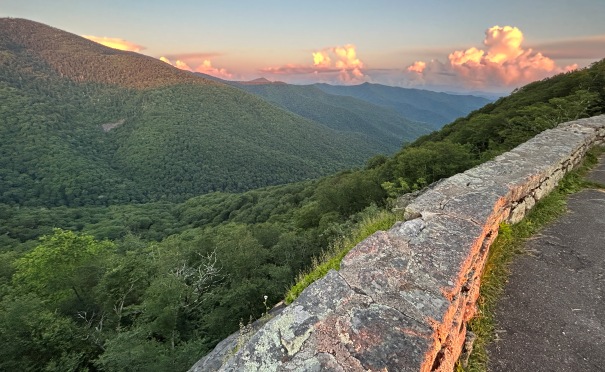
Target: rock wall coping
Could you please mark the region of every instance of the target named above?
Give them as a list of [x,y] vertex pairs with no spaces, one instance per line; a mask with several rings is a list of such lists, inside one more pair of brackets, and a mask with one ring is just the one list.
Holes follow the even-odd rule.
[[581,161],[588,149],[605,140],[605,115],[566,123],[540,134],[516,148],[472,169],[441,181],[412,201],[405,209],[406,222],[397,222],[390,230],[377,232],[352,249],[343,260],[339,271],[330,271],[325,277],[311,285],[290,305],[263,325],[244,342],[234,334],[192,367],[190,371],[451,371],[464,346],[467,321],[475,315],[481,274],[489,248],[496,236],[501,222],[517,223],[536,203],[553,189],[565,174]]

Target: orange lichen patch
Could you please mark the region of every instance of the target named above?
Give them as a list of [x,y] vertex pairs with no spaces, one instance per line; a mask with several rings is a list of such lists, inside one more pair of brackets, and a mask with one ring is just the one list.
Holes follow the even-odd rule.
[[431,359],[426,359],[424,364],[431,366],[431,371],[452,371],[455,363],[462,350],[465,341],[466,333],[465,321],[462,319],[466,309],[466,302],[460,302],[457,308],[453,319],[451,323],[444,323],[442,328],[437,331],[436,333],[441,341],[439,344],[440,348],[434,356],[431,354],[425,356]]
[[450,372],[454,370],[455,364],[458,358],[462,351],[464,344],[466,336],[466,327],[462,327],[462,330],[459,332],[454,331],[450,336],[447,341],[446,346],[441,352],[440,359],[437,363],[433,365],[433,372]]
[[438,323],[438,325],[435,329],[435,332],[438,338],[444,342],[448,335],[451,327],[453,323],[458,321],[461,317],[461,309],[464,305],[464,302],[460,300],[462,300],[462,296],[457,296],[455,300],[454,300],[444,316],[442,323]]
[[435,362],[438,357],[441,350],[441,343],[434,339],[433,347],[424,354],[424,358],[422,363],[419,369],[420,372],[432,372],[433,368]]
[[316,344],[315,350],[319,353],[328,353],[333,355],[341,367],[348,371],[363,371],[365,370],[359,361],[351,356],[345,345],[341,340],[345,339],[349,336],[340,333],[337,329],[343,326],[339,325],[340,321],[336,316],[329,316],[316,326],[315,332],[313,336]]
[[469,271],[473,270],[476,263],[476,258],[481,250],[484,241],[487,236],[483,234],[475,240],[469,250],[465,260],[462,263],[458,271],[458,273],[454,282],[446,287],[440,288],[440,291],[448,300],[453,301],[457,297],[467,280],[466,276]]
[[469,280],[466,275],[471,271],[479,274],[482,272],[484,263],[487,256],[487,249],[497,236],[500,223],[505,220],[510,211],[506,208],[506,199],[500,197],[493,208],[493,212],[489,217],[487,222],[483,227],[482,231],[478,238],[474,241],[468,252],[467,258],[462,264],[458,273],[457,281],[447,287],[440,288],[442,294],[451,301],[454,297],[459,294],[461,289]]
[[358,352],[362,352],[367,349],[378,346],[382,343],[382,339],[377,333],[373,333],[366,329],[364,329],[358,333],[354,333],[351,339],[353,341],[354,349]]

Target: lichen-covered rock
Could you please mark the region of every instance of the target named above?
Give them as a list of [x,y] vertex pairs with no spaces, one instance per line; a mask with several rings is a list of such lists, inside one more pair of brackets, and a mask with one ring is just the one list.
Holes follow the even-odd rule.
[[293,356],[299,352],[320,321],[325,318],[335,310],[338,304],[349,298],[355,294],[337,272],[331,271],[325,277],[309,286],[294,303],[289,306],[277,317],[271,320],[262,328],[223,366],[222,370],[231,371],[274,371],[283,370],[284,366]]

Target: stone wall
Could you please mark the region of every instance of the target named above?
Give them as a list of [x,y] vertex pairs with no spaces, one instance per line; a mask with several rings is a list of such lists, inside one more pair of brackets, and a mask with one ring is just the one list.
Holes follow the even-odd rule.
[[333,271],[306,289],[298,299],[264,324],[257,323],[258,330],[246,338],[233,335],[193,367],[191,371],[443,371],[451,371],[462,350],[466,335],[466,322],[475,315],[481,273],[490,245],[496,237],[500,222],[517,222],[542,198],[554,188],[565,173],[579,163],[588,149],[605,139],[605,115],[563,124],[540,135],[491,161],[440,182],[412,201],[405,209],[406,222],[397,222],[389,231],[375,233],[357,246],[343,259],[340,271]]

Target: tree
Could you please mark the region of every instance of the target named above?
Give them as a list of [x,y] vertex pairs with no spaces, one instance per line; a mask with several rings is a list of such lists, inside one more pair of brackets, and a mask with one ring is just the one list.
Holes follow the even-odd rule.
[[107,255],[115,250],[115,245],[108,241],[96,241],[91,235],[78,234],[60,229],[55,229],[53,235],[41,237],[41,242],[35,249],[16,261],[15,266],[16,271],[13,277],[13,283],[20,292],[32,292],[44,299],[49,300],[57,306],[69,306],[69,312],[74,310],[73,306],[79,310],[86,310],[93,302],[93,289],[104,274]]
[[7,295],[0,304],[0,345],[0,371],[28,371],[32,370],[59,371],[71,371],[82,370],[95,352],[89,343],[85,342],[86,336],[74,321],[59,314],[55,311],[47,307],[45,301],[34,294]]

